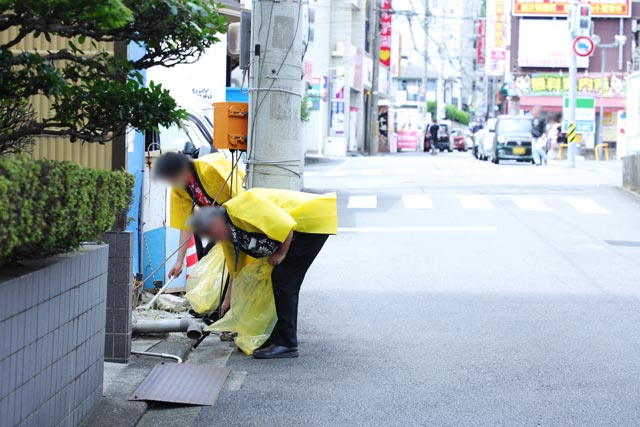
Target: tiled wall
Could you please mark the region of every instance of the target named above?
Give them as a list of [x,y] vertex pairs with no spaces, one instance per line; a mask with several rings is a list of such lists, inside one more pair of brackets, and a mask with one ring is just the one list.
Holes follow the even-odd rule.
[[103,245],[86,246],[75,253],[26,264],[36,270],[19,277],[0,282],[0,413],[0,427],[22,426],[76,426],[82,421],[102,395],[104,340],[108,247]]
[[105,346],[104,361],[124,363],[128,363],[131,349],[132,313],[133,280],[132,273],[133,269],[132,264],[133,232],[107,232],[102,237],[103,241],[109,245],[109,262],[107,296]]

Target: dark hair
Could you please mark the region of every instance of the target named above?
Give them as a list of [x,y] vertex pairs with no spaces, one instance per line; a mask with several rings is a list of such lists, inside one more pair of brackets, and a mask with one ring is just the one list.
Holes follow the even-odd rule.
[[186,156],[175,152],[169,152],[160,156],[154,163],[154,177],[161,179],[165,179],[172,178],[178,175],[189,165],[190,161]]

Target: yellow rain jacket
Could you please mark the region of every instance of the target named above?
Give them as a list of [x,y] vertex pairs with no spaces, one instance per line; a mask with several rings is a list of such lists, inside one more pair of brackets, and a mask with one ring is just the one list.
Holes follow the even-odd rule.
[[[337,205],[335,193],[315,194],[276,189],[254,188],[242,193],[223,204],[233,225],[242,230],[252,233],[261,233],[274,240],[284,242],[289,234],[293,230],[304,233],[319,234],[337,234]],[[227,243],[223,247],[229,270],[232,274],[236,269],[236,255],[232,243]],[[253,259],[241,251],[237,261],[237,267],[238,271],[247,263]]]
[[[232,162],[219,153],[214,153],[202,157],[193,161],[193,167],[196,175],[195,180],[200,185],[207,196],[211,199],[216,199],[217,204],[223,204],[233,197],[244,192],[242,185],[246,174],[238,168],[234,171],[234,176],[230,178],[232,167]],[[182,230],[188,230],[186,223],[188,218],[192,212],[192,199],[185,187],[172,188],[170,200],[170,226]]]

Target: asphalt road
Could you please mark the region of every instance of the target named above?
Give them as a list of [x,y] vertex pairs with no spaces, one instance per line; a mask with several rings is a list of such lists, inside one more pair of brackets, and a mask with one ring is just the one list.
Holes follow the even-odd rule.
[[338,191],[341,232],[330,240],[309,273],[302,292],[299,323],[301,342],[299,360],[257,361],[235,352],[228,362],[234,371],[247,371],[246,383],[237,391],[224,391],[216,406],[200,411],[198,426],[640,426],[640,201],[618,189],[620,174],[619,163],[582,163],[573,171],[558,163],[546,168],[520,164],[494,165],[474,160],[469,154],[445,153],[435,157],[423,155],[396,155],[350,159],[308,167],[304,183],[310,191]]

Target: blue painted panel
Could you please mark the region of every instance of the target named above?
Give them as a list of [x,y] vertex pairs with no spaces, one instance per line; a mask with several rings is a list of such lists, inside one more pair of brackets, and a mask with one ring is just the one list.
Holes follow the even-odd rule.
[[227,87],[226,90],[226,101],[229,102],[249,102],[248,97],[248,93],[243,93],[240,88],[236,87]]
[[[143,265],[143,275],[145,279],[165,260],[165,251],[166,229],[165,227],[161,227],[145,232],[143,235],[142,255]],[[145,288],[153,288],[153,280],[159,280],[164,282],[165,278],[165,265],[154,274],[153,278],[148,280],[145,284]],[[171,268],[172,263],[169,267]]]

